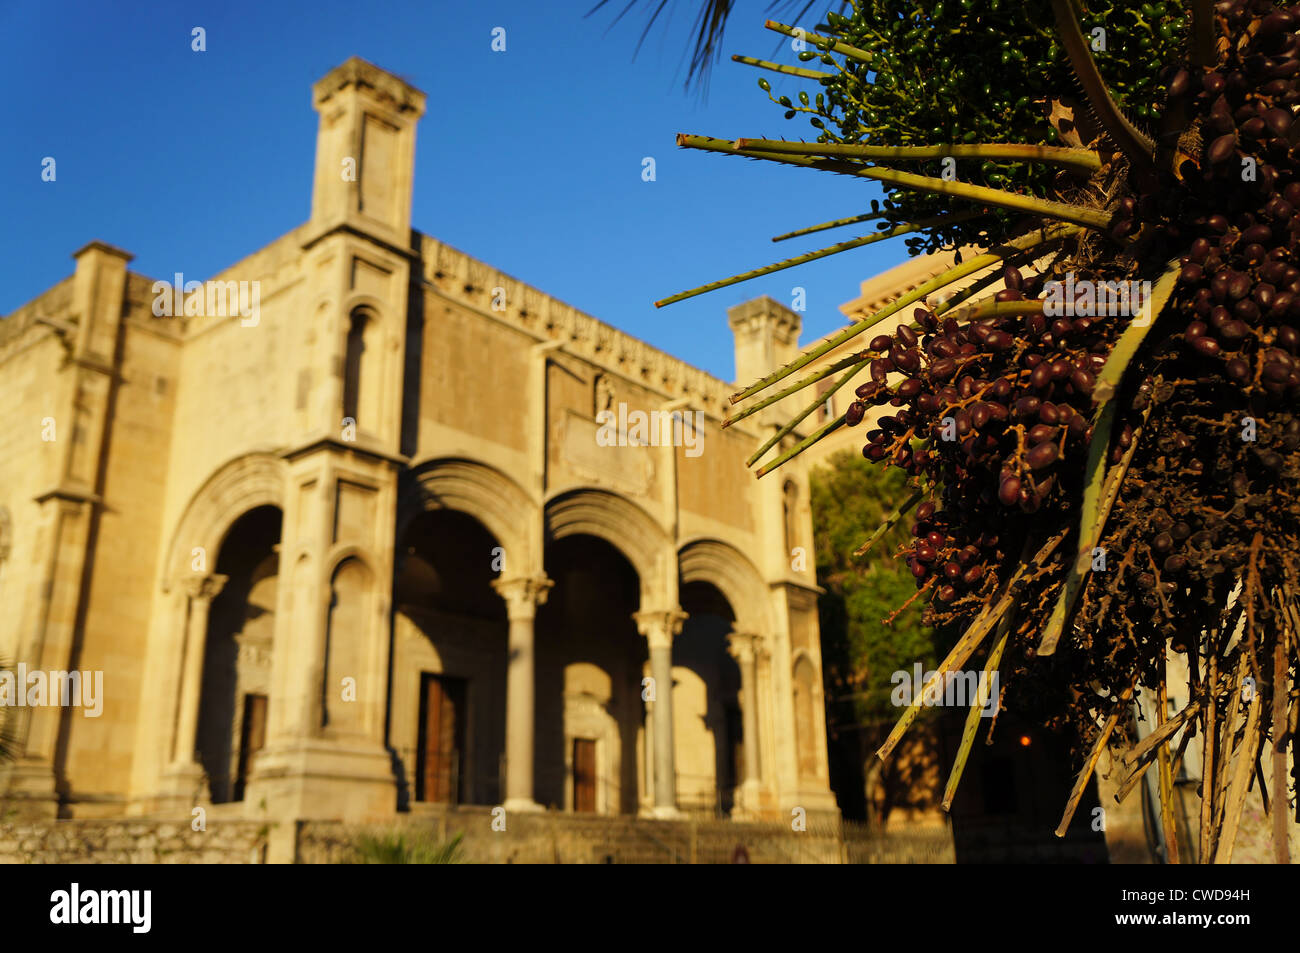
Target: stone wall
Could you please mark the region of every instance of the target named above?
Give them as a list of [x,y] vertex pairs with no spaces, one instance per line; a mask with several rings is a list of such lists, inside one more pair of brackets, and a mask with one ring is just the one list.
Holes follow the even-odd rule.
[[253,821],[225,821],[209,822],[205,831],[192,830],[190,821],[165,821],[142,819],[74,819],[57,821],[0,823],[0,864],[169,863],[192,864],[229,864],[262,863],[267,837],[266,825]]
[[[443,815],[407,818],[392,826],[365,828],[332,821],[299,821],[296,828],[297,863],[346,863],[354,861],[353,845],[361,834],[400,831],[411,840],[440,843],[460,833],[462,860],[479,863],[731,863],[738,848],[743,846],[751,863],[952,863],[952,837],[948,830],[883,834],[810,816],[807,831],[791,831],[787,825],[708,821],[652,821],[621,817],[587,817],[560,814],[510,815],[504,831],[494,831],[491,810],[460,809]],[[0,864],[172,863],[193,864],[264,863],[269,828],[256,821],[211,821],[205,831],[193,831],[189,822],[134,819],[81,819],[0,824]]]
[[784,824],[723,821],[659,821],[617,817],[586,817],[570,814],[513,814],[505,818],[507,830],[493,830],[491,811],[459,809],[439,816],[407,819],[385,828],[354,827],[330,821],[300,821],[297,831],[297,863],[354,863],[352,846],[363,833],[403,832],[409,839],[437,843],[461,834],[461,858],[470,863],[732,863],[738,848],[743,847],[751,863],[953,863],[954,856],[951,832],[945,827],[933,830],[886,834],[810,816],[806,831],[794,831]]

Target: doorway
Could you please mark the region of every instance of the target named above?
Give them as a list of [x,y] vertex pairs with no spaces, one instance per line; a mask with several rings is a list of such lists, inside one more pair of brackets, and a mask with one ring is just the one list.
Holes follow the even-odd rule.
[[425,673],[421,679],[420,706],[420,728],[417,773],[417,800],[438,803],[461,803],[464,785],[462,754],[465,750],[467,681],[463,679]]
[[593,813],[597,811],[597,774],[596,741],[592,739],[574,738],[573,743],[573,808],[575,812],[586,813]]

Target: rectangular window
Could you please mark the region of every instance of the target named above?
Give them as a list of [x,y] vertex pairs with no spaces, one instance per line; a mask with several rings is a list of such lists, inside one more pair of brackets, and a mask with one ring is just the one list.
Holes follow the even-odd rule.
[[828,393],[834,385],[834,379],[827,378],[816,383],[816,393],[819,395],[826,395],[822,405],[819,410],[819,420],[823,423],[833,418],[834,413],[834,394]]

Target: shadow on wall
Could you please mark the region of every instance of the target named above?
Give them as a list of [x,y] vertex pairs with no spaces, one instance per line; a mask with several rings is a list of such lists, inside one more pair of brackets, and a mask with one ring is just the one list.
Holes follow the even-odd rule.
[[276,550],[280,540],[282,517],[279,508],[266,506],[251,510],[235,521],[221,545],[215,571],[228,578],[220,593],[213,599],[209,615],[196,743],[199,761],[207,775],[213,804],[241,800],[253,755],[263,746],[269,697],[270,664],[278,583],[279,554]]
[[740,704],[741,678],[739,666],[728,651],[727,637],[734,627],[735,613],[721,592],[710,583],[697,581],[680,585],[680,602],[688,617],[673,645],[674,667],[686,668],[698,676],[693,697],[684,692],[680,702],[675,694],[674,706],[692,704],[696,722],[694,735],[675,740],[679,754],[679,798],[685,806],[729,815],[734,805],[736,788],[743,777],[743,731]]
[[[641,678],[648,654],[632,616],[640,607],[640,580],[634,568],[614,546],[596,537],[579,534],[548,543],[545,556],[546,573],[555,583],[545,604],[538,609],[536,628],[536,707],[535,790],[538,803],[561,809],[571,802],[588,810],[603,802],[608,812],[630,814],[637,811],[640,775],[636,754],[638,732],[645,722],[645,707],[641,699]],[[601,739],[569,738],[565,719],[578,716],[574,706],[587,709],[589,718],[605,723]],[[579,683],[582,671],[604,673],[608,697],[589,680]],[[592,751],[590,764],[583,749],[570,747],[578,740],[597,740],[599,751]]]

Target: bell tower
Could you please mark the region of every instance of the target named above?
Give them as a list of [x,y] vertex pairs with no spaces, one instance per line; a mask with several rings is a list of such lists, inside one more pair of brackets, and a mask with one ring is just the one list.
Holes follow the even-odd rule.
[[425,111],[425,95],[397,77],[355,56],[323,76],[313,87],[313,104],[320,116],[319,121],[311,217],[312,224],[326,232],[343,224],[407,249],[409,238],[416,124]]
[[[425,95],[392,74],[354,56],[333,70],[313,86],[313,103],[319,117],[311,218],[301,233],[302,265],[289,369],[295,381],[289,438],[281,455],[286,462],[280,573],[289,582],[278,592],[265,745],[253,768],[244,800],[266,805],[270,819],[341,817],[357,822],[389,817],[396,802],[396,780],[385,742],[385,712],[391,629],[388,625],[399,473],[405,464],[400,445],[408,322],[412,306],[412,272],[420,266],[410,227],[416,126],[424,111]],[[276,840],[271,853],[280,858],[292,855],[292,844]]]

